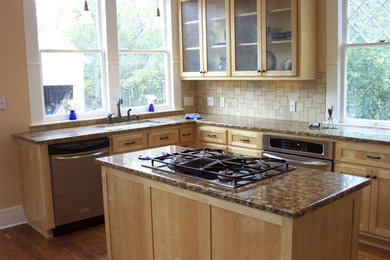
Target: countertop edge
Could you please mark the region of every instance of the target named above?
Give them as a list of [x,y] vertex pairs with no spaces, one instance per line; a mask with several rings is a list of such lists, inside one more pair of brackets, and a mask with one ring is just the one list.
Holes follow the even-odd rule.
[[357,185],[353,187],[338,193],[310,205],[309,207],[295,211],[288,211],[266,205],[256,203],[252,201],[235,198],[227,195],[223,195],[210,189],[205,189],[203,184],[201,185],[196,183],[196,180],[188,178],[189,182],[179,181],[181,180],[175,180],[158,175],[153,175],[134,169],[121,166],[116,164],[110,163],[97,159],[96,161],[99,165],[125,172],[126,173],[167,184],[173,186],[206,195],[248,207],[291,218],[298,218],[325,206],[331,203],[347,196],[369,185],[369,181]]

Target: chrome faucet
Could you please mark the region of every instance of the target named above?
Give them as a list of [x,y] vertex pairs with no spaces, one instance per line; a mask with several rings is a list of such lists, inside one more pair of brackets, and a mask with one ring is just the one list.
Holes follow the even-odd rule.
[[123,101],[122,98],[119,98],[119,100],[117,104],[118,111],[117,120],[118,123],[122,122],[122,117],[120,107],[122,103],[123,105]]
[[131,121],[131,117],[130,112],[132,110],[130,107],[127,111],[127,121],[130,122]]

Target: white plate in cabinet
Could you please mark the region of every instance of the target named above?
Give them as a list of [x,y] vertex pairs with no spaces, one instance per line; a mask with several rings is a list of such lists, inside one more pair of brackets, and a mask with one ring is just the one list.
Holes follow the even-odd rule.
[[179,129],[174,129],[170,130],[164,130],[156,132],[153,132],[149,133],[148,138],[149,147],[159,147],[169,145],[177,144],[179,141]]
[[135,134],[119,136],[114,136],[112,139],[112,154],[121,153],[132,151],[139,150],[147,148],[147,138],[145,133],[138,133],[140,134]]
[[262,147],[262,137],[261,133],[256,132],[252,131],[234,130],[229,130],[228,133],[228,141],[229,145],[238,146],[248,148],[257,149],[261,149]]

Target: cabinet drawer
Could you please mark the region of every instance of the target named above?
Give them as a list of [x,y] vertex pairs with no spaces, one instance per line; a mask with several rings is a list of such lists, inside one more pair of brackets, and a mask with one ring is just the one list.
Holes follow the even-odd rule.
[[251,131],[233,130],[229,130],[228,133],[228,141],[229,145],[239,146],[242,147],[256,149],[261,149],[262,147],[262,134],[257,132]]
[[146,138],[146,134],[144,133],[138,133],[140,134],[136,134],[121,136],[114,136],[112,139],[112,151],[115,155],[115,153],[120,153],[138,150],[145,149],[147,146]]
[[243,155],[251,157],[261,157],[262,155],[262,150],[258,150],[245,148],[235,147],[229,146],[228,148],[228,152],[231,152],[237,155]]
[[390,146],[382,145],[374,145],[359,143],[360,144],[348,143],[336,143],[335,148],[335,160],[337,161],[367,165],[381,167],[390,168]]
[[149,133],[148,138],[149,147],[158,147],[168,145],[177,144],[179,141],[179,130],[177,129],[173,129],[171,130],[164,130],[156,132],[153,132]]
[[180,128],[180,142],[191,142],[193,138],[193,127],[183,127],[185,128]]
[[227,130],[223,128],[211,127],[199,127],[199,131],[198,133],[200,142],[213,143],[223,144],[227,144]]

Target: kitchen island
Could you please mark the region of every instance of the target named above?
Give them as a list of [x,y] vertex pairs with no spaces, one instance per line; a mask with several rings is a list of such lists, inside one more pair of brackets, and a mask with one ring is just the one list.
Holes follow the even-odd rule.
[[180,174],[151,169],[145,166],[152,162],[138,159],[139,154],[152,156],[163,153],[172,153],[186,149],[176,146],[164,147],[100,158],[98,162],[102,167],[108,255],[112,259],[295,259],[299,260],[312,259],[356,259],[357,255],[359,212],[360,206],[360,190],[369,184],[369,180],[364,178],[300,168],[236,189],[224,188]]

